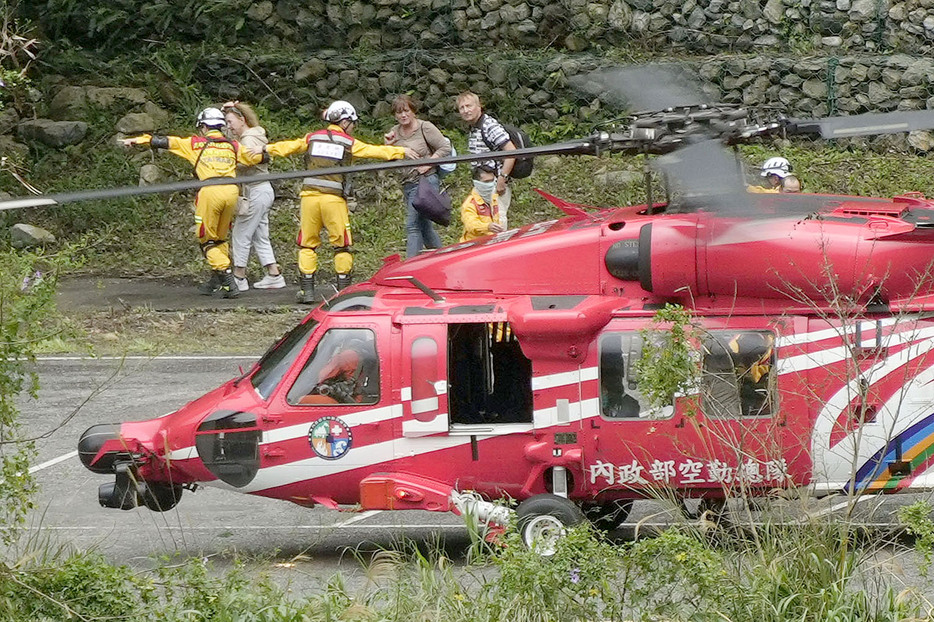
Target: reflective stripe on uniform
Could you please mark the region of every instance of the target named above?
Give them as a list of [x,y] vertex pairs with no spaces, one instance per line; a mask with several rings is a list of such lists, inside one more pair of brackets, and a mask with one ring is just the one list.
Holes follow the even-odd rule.
[[342,182],[334,181],[328,179],[317,177],[308,177],[303,179],[303,185],[331,189],[342,190],[343,186]]
[[354,140],[353,138],[333,132],[329,135],[323,132],[318,133],[313,133],[307,136],[309,141],[322,141],[342,144],[347,147],[352,147]]

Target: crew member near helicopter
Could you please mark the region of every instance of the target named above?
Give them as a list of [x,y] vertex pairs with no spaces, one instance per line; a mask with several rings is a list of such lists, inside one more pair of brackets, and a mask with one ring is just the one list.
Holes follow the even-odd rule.
[[780,191],[782,193],[801,193],[801,181],[794,175],[789,175],[782,179]]
[[[224,114],[218,108],[210,107],[199,112],[196,123],[200,135],[187,137],[153,135],[147,134],[122,140],[125,146],[141,145],[157,149],[164,149],[189,161],[194,167],[194,175],[200,180],[222,177],[235,177],[237,162],[247,165],[259,163],[259,158],[240,147],[237,143],[226,138],[222,132],[226,124]],[[196,233],[203,253],[212,271],[210,279],[198,288],[201,293],[208,296],[219,290],[224,298],[236,298],[239,294],[231,268],[228,238],[239,192],[238,186],[234,184],[202,187],[195,196],[195,215]]]
[[499,198],[492,184],[495,180],[494,173],[486,171],[479,171],[479,178],[473,181],[474,188],[461,205],[461,219],[464,226],[464,231],[459,242],[468,241],[491,234],[503,232],[504,228],[500,221]]
[[[341,174],[305,177],[301,193],[301,228],[297,241],[300,248],[298,263],[300,275],[299,301],[306,304],[314,301],[315,274],[318,267],[316,250],[320,243],[320,232],[323,226],[328,230],[329,241],[335,250],[336,289],[340,290],[350,285],[353,259],[350,249],[352,242],[347,203],[345,197],[345,176]],[[348,102],[339,100],[332,103],[323,116],[329,127],[307,134],[303,138],[268,143],[263,151],[270,156],[283,157],[301,153],[305,155],[306,167],[311,170],[350,164],[352,158],[364,158],[391,160],[416,157],[411,149],[388,145],[373,145],[354,138],[352,134],[359,117],[354,107]]]
[[765,186],[759,186],[751,185],[747,187],[748,191],[754,193],[778,193],[782,191],[783,184],[783,180],[791,175],[792,167],[791,163],[784,157],[773,157],[766,160],[763,164],[760,170],[760,176],[764,178]]

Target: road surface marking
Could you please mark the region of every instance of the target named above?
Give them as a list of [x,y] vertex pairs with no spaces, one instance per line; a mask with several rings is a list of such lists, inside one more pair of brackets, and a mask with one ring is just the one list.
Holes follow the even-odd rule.
[[73,451],[66,454],[34,466],[29,469],[29,473],[31,474],[52,466],[59,463],[77,456],[79,452]]
[[337,528],[342,528],[353,524],[354,523],[364,520],[370,517],[378,514],[383,511],[377,510],[370,510],[356,515],[336,525]]

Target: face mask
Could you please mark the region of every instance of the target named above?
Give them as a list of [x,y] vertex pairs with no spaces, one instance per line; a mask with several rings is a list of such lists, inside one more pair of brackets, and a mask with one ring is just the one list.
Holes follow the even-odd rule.
[[486,203],[491,204],[492,202],[492,196],[496,186],[496,181],[486,181],[474,180],[473,185],[475,190]]

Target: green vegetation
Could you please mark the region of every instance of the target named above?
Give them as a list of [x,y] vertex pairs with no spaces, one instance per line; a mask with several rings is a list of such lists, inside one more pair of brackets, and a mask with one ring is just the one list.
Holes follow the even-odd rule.
[[456,563],[435,548],[425,552],[413,545],[378,553],[364,563],[365,584],[352,589],[339,574],[313,593],[291,594],[263,575],[249,575],[242,567],[220,574],[200,559],[143,574],[110,565],[98,554],[80,553],[65,557],[36,556],[0,571],[0,618],[12,620],[157,620],[161,622],[228,621],[309,622],[347,620],[448,620],[452,622],[592,620],[713,620],[781,622],[871,622],[918,620],[930,615],[930,602],[898,585],[888,573],[873,568],[872,557],[878,546],[854,546],[846,528],[805,523],[797,526],[764,526],[754,539],[732,527],[703,532],[687,526],[671,528],[657,537],[620,545],[604,540],[586,527],[572,529],[559,543],[555,555],[545,560],[523,547],[517,534],[508,534],[498,548],[485,550],[471,564]]
[[4,266],[0,274],[0,539],[6,544],[13,542],[31,507],[35,484],[28,468],[35,451],[34,440],[26,437],[19,421],[16,399],[22,392],[35,397],[38,390],[38,376],[30,364],[34,363],[37,344],[61,332],[63,328],[54,318],[54,294],[58,274],[68,265],[64,256],[41,256],[33,254],[4,251],[0,253],[0,265]]

